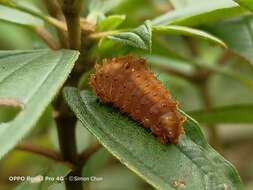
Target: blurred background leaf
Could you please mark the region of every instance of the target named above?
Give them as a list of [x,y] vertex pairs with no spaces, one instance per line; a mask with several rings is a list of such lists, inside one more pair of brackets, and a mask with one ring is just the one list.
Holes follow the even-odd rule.
[[253,1],[251,0],[233,0],[236,2],[241,5],[241,6],[246,8],[250,10],[251,11],[253,11]]
[[120,24],[122,24],[126,18],[125,15],[113,15],[109,16],[100,22],[98,23],[97,30],[100,31],[113,30],[117,28]]
[[[33,179],[25,181],[16,187],[15,190],[47,190],[51,188],[52,188],[53,185],[58,183],[62,183],[61,179],[63,179],[60,177],[65,177],[71,171],[70,168],[65,165],[61,164],[52,164],[51,166],[45,169],[46,168],[41,168],[41,171],[37,172],[36,174],[31,176]],[[40,177],[44,177],[41,180],[40,182]],[[36,180],[36,176],[37,178],[37,183]]]
[[[41,26],[45,23],[40,19],[35,17],[29,14],[12,8],[1,5],[0,6],[0,20],[3,20],[9,22],[26,26],[30,27],[33,26]],[[22,5],[36,12],[40,12],[40,11],[37,7],[32,4],[22,1]]]
[[212,110],[204,111],[204,110],[189,112],[189,114],[199,122],[203,123],[212,124],[232,123],[253,123],[253,116],[252,118],[253,110],[253,106],[249,105],[236,105],[234,106],[221,107],[215,108],[210,109]]
[[161,25],[174,24],[181,25],[194,26],[202,24],[211,23],[212,23],[244,13],[246,11],[231,0],[223,0],[215,1],[209,0],[205,0],[197,3],[199,4],[196,7],[196,1],[190,1],[193,3],[187,3],[187,6],[184,6],[177,9],[171,12],[165,14],[154,19],[152,23],[155,25]]
[[121,3],[124,0],[106,0],[108,1],[100,0],[89,0],[88,3],[88,9],[89,13],[87,17],[88,20],[96,22],[100,19],[104,19],[105,17],[105,13],[109,12],[112,9]]
[[208,30],[213,34],[223,40],[228,46],[233,51],[251,62],[252,62],[253,57],[252,52],[253,51],[252,38],[253,33],[252,31],[253,17],[251,16],[245,16],[243,17],[239,17],[219,23],[207,29]]
[[188,36],[195,37],[209,41],[215,43],[224,47],[226,47],[225,43],[221,40],[216,37],[209,34],[203,31],[187,27],[181,26],[177,26],[173,25],[175,26],[159,26],[153,27],[153,30],[156,32],[171,34],[187,35]]

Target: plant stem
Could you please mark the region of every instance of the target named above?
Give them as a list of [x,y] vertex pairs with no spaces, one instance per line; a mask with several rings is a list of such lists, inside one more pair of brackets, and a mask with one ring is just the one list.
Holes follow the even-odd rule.
[[[68,160],[74,163],[75,165],[77,162],[77,149],[75,139],[75,126],[74,128],[75,121],[71,118],[70,122],[68,116],[65,120],[63,117],[57,117],[61,119],[56,119],[59,127],[57,127],[59,140],[61,152],[62,152],[62,156],[64,160]],[[68,117],[68,121],[67,119]]]
[[126,30],[116,30],[114,31],[110,31],[102,32],[98,32],[90,34],[88,37],[92,39],[98,39],[112,35],[118,34],[119,33],[124,31]]
[[65,19],[67,24],[68,34],[69,43],[70,49],[72,49],[79,50],[81,46],[81,36],[80,17],[80,13],[82,6],[82,0],[62,0],[61,3],[62,8]]
[[[215,148],[215,149],[221,153],[222,153],[222,145],[217,128],[219,126],[212,125],[208,125],[207,128],[209,132],[209,141],[211,146]],[[199,83],[199,87],[200,91],[203,101],[205,107],[206,108],[204,109],[208,111],[211,107],[211,99],[209,95],[207,81],[208,83],[208,76],[207,78],[203,80]]]
[[63,160],[60,154],[57,152],[53,150],[36,145],[32,144],[24,143],[20,144],[18,144],[15,148],[15,149],[25,151],[30,152],[44,156],[51,159],[55,160],[59,162],[62,162]]
[[[46,7],[50,15],[55,18],[65,23],[65,19],[59,3],[57,0],[43,0]],[[66,31],[64,31],[56,27],[58,35],[61,45],[62,48],[68,48],[68,44],[67,35]]]
[[[75,167],[72,171],[67,177],[67,181],[66,179],[65,182],[66,190],[82,190],[82,182],[80,181],[72,181],[68,180],[69,175],[70,176],[81,176],[81,168],[79,167],[78,156],[76,140],[75,131],[75,125],[76,121],[75,117],[66,110],[66,105],[61,104],[61,106],[57,109],[61,110],[59,116],[54,120],[56,120],[58,136],[61,153],[64,161],[72,163]],[[63,100],[61,96],[59,100],[63,103]]]
[[[81,169],[78,158],[77,146],[76,142],[75,129],[76,119],[72,112],[69,111],[68,107],[64,104],[64,100],[61,93],[57,98],[55,104],[55,108],[57,112],[58,110],[59,115],[56,119],[58,135],[59,142],[62,155],[63,159],[75,165],[75,169],[68,175],[65,181],[66,190],[81,190],[83,189],[81,181],[75,181],[69,180],[69,176],[81,176]],[[62,9],[67,25],[69,48],[77,50],[80,50],[81,42],[81,36],[80,19],[79,15],[81,10],[82,0],[63,0],[60,2]],[[77,78],[72,77],[67,80],[65,84],[77,84]],[[78,65],[76,64],[72,72],[75,77]]]
[[60,46],[54,39],[51,35],[45,28],[41,27],[33,27],[34,28],[32,28],[34,32],[35,30],[35,32],[48,46],[50,48],[54,50],[58,50],[60,47]]
[[81,153],[80,153],[79,157],[80,165],[83,166],[92,155],[99,150],[102,146],[101,144],[97,143],[89,147]]

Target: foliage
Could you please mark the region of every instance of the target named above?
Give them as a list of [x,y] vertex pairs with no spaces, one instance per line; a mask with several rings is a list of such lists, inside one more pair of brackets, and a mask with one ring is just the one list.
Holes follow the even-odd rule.
[[[86,181],[82,184],[88,189],[115,189],[119,187],[135,189],[224,189],[238,190],[246,188],[252,190],[253,169],[252,160],[252,156],[242,156],[252,148],[252,141],[247,139],[253,135],[252,114],[253,70],[252,66],[253,44],[252,40],[253,0],[221,0],[217,1],[207,0],[198,1],[192,0],[88,0],[60,1],[0,0],[0,140],[1,144],[0,153],[1,162],[0,189],[74,189],[79,190],[80,186],[67,182],[68,175],[77,175],[81,177],[103,176],[116,176],[112,185],[107,177],[100,187],[96,181]],[[101,104],[90,90],[89,78],[94,71],[94,63],[100,63],[102,59],[130,54],[146,58],[150,68],[178,102],[182,111],[190,115],[184,127],[185,131],[177,145],[161,145],[150,132],[129,118],[110,106]],[[23,175],[47,175],[53,177],[62,176],[66,177],[65,186],[57,181],[32,184],[27,181],[17,184],[11,182],[3,183],[1,181],[16,173]],[[234,132],[232,123],[240,126],[240,130]],[[229,140],[228,136],[235,136],[241,141]],[[246,133],[243,124],[248,124],[251,128]],[[126,174],[123,164],[130,169]],[[126,177],[122,183],[121,174]],[[113,173],[115,167],[120,169]],[[226,159],[234,163],[234,167]],[[101,149],[99,143],[105,147]],[[27,153],[23,152],[31,152],[39,155]],[[219,132],[224,129],[224,134]],[[134,171],[138,176],[129,171]]]
[[78,53],[70,50],[64,50],[56,52],[52,52],[48,50],[36,50],[34,51],[1,51],[0,56],[1,61],[0,96],[1,104],[7,106],[17,106],[22,109],[18,115],[12,120],[6,123],[1,123],[0,128],[0,133],[2,144],[0,154],[0,158],[4,155],[17,144],[20,139],[32,128],[52,99],[64,82],[72,69],[75,61],[77,59]]
[[[189,117],[187,122],[184,127],[187,135],[183,135],[177,145],[163,145],[156,140],[153,135],[147,131],[120,114],[116,111],[101,105],[96,101],[96,97],[89,92],[85,91],[80,93],[77,89],[71,88],[65,88],[65,97],[68,103],[84,126],[88,128],[108,150],[124,164],[150,183],[158,189],[174,189],[176,181],[183,181],[184,189],[206,189],[221,188],[226,186],[230,189],[242,189],[241,182],[234,169],[219,155],[208,145],[196,122]],[[192,174],[186,176],[184,170]],[[178,162],[180,159],[180,165]]]

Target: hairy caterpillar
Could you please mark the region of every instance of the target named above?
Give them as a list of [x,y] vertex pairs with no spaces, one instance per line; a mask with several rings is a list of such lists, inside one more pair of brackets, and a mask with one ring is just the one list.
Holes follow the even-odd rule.
[[104,60],[102,65],[95,65],[96,72],[91,77],[90,82],[98,97],[105,103],[112,103],[114,107],[119,108],[121,112],[128,114],[133,119],[141,123],[145,127],[150,129],[158,138],[163,143],[177,143],[180,135],[183,131],[182,126],[186,118],[177,111],[177,102],[173,100],[170,94],[164,87],[160,81],[156,79],[154,75],[145,65],[146,61],[143,59],[138,59],[130,55],[122,57],[116,58],[109,60]]

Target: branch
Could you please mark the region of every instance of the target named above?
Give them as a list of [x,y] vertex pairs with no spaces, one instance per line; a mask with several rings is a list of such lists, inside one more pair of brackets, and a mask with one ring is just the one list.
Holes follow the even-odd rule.
[[[59,3],[57,0],[43,0],[45,5],[47,9],[49,14],[53,17],[64,23],[65,23],[65,19]],[[67,48],[68,46],[68,42],[67,35],[66,31],[60,30],[62,29],[57,28],[57,31],[58,35],[61,45],[63,48]],[[66,26],[65,27],[66,29]]]
[[79,159],[80,165],[83,166],[92,155],[96,152],[102,147],[101,144],[97,143],[95,144],[94,144],[89,147],[81,153],[80,152]]
[[172,69],[162,65],[152,65],[152,67],[154,67],[162,71],[169,72],[167,73],[172,74],[176,76],[180,77],[189,81],[193,83],[197,81],[198,80],[197,76],[181,72],[182,71],[178,71],[174,69]]
[[58,44],[47,30],[42,27],[36,27],[32,28],[35,32],[48,46],[49,47],[54,50],[56,50],[60,49],[60,45]]
[[225,50],[219,58],[217,62],[219,65],[223,65],[229,60],[232,58],[233,58],[233,56],[231,52],[227,50]]
[[117,34],[123,31],[123,30],[118,31],[120,30],[117,30],[113,31],[99,32],[93,33],[88,36],[88,38],[94,39],[98,39],[112,35]]
[[96,24],[87,20],[86,18],[80,17],[80,26],[83,33],[86,34],[86,33],[88,34],[94,32],[95,32],[96,28]]
[[[69,113],[65,113],[64,114],[65,110],[60,110],[60,114],[57,118],[56,116],[57,131],[60,148],[62,156],[64,161],[69,162],[74,165],[75,169],[71,171],[72,172],[67,175],[70,176],[81,176],[81,169],[78,164],[78,157],[76,140],[75,131],[75,124],[76,120],[74,116],[67,114]],[[80,181],[74,181],[66,180],[65,183],[66,190],[82,190],[82,182]],[[61,99],[62,103],[63,99]]]
[[54,160],[57,161],[63,162],[63,160],[59,153],[53,150],[39,146],[39,145],[30,144],[26,143],[24,143],[17,145],[15,148],[15,149],[23,151],[25,151],[37,154]]
[[195,39],[193,39],[190,37],[185,36],[185,37],[182,38],[185,40],[186,44],[190,50],[193,57],[197,57],[199,54],[198,46],[197,45]]
[[79,50],[81,45],[81,36],[80,17],[80,13],[82,6],[82,0],[61,0],[61,4],[64,16],[67,24],[68,34],[69,45],[71,49]]
[[[218,126],[212,125],[208,125],[207,128],[209,132],[210,138],[210,142],[211,146],[212,146],[218,151],[222,154],[223,150],[223,149],[219,133],[218,132]],[[208,76],[206,79],[201,82],[203,83],[199,83],[199,87],[200,91],[203,101],[205,107],[206,108],[204,109],[208,111],[211,107],[211,99],[209,95],[208,88]]]
[[[55,0],[44,0],[44,2],[47,8],[49,13],[53,17],[44,15],[39,12],[34,11],[26,7],[16,3],[12,1],[11,0],[7,1],[0,0],[0,4],[9,7],[26,13],[41,19],[48,23],[49,24],[55,26],[58,30],[59,37],[62,45],[64,46],[62,47],[68,47],[67,40],[67,35],[64,33],[69,29],[70,36],[73,37],[74,34],[78,34],[75,36],[81,40],[81,29],[84,33],[89,32],[87,33],[96,31],[95,30],[95,24],[88,21],[84,18],[79,18],[80,9],[79,11],[78,9],[78,14],[72,14],[72,12],[70,11],[66,11],[63,16],[63,14],[57,1]],[[65,22],[64,15],[68,17],[67,23],[68,27]],[[74,41],[78,42],[80,40],[74,39],[70,41]],[[81,9],[81,5],[77,8]],[[74,46],[79,46],[78,44]],[[75,26],[74,28],[72,27]]]

